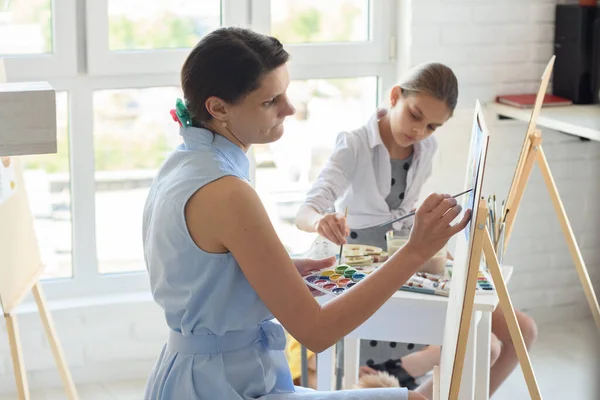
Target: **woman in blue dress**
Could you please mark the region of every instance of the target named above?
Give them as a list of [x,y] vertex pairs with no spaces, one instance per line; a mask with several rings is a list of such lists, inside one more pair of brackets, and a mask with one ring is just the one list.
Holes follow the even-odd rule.
[[468,223],[470,212],[457,224],[451,225],[462,209],[449,195],[431,194],[418,210],[409,242],[377,270],[349,291],[322,305],[314,299],[301,277],[309,271],[330,266],[335,260],[292,260],[277,236],[261,201],[249,182],[249,162],[246,153],[252,144],[275,142],[282,136],[284,119],[295,112],[285,93],[290,80],[287,64],[289,56],[277,39],[240,28],[222,28],[206,35],[191,52],[182,67],[181,80],[185,101],[178,101],[176,111],[184,141],[165,161],[152,184],[144,210],[143,221],[144,252],[154,299],[163,308],[169,331],[169,337],[147,382],[145,399],[192,399],[213,400],[256,399],[274,400],[397,399],[424,400],[425,396],[399,388],[371,389],[322,392],[294,387],[284,354],[285,338],[283,327],[308,348],[317,353],[330,347],[376,312],[417,269]]

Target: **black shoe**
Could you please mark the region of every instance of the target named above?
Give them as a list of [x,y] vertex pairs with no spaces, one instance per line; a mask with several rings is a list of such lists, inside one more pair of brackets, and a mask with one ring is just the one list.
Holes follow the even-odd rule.
[[414,378],[402,367],[400,358],[395,360],[390,359],[381,364],[376,364],[370,360],[368,360],[372,362],[367,362],[367,366],[373,369],[378,371],[382,371],[386,372],[395,377],[398,381],[401,387],[404,387],[410,390],[415,390],[418,386]]

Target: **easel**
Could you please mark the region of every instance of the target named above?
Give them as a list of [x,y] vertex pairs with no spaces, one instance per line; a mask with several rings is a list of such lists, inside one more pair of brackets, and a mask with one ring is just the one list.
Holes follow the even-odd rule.
[[481,194],[486,164],[489,132],[485,123],[480,103],[476,103],[466,179],[466,187],[473,187],[473,196],[464,203],[473,210],[471,222],[458,238],[455,260],[452,276],[452,283],[447,310],[440,368],[434,371],[434,396],[440,400],[457,400],[459,395],[470,331],[474,316],[474,304],[478,275],[483,255],[493,280],[500,307],[502,311],[530,393],[531,399],[542,400],[526,347],[496,254],[494,245],[487,227],[488,209],[487,203],[481,198]]
[[502,215],[505,220],[505,235],[503,252],[507,247],[521,201],[535,162],[538,164],[547,188],[573,260],[599,332],[600,332],[600,307],[587,270],[565,210],[542,147],[541,131],[535,127],[541,108],[551,74],[555,57],[553,56],[542,77],[542,81],[536,99],[536,103],[528,127],[526,136],[517,165],[517,166]]
[[[20,163],[17,158],[11,157],[11,163],[15,176],[16,190],[4,203],[0,204],[0,276],[0,304],[5,320],[19,400],[29,400],[30,396],[16,313],[16,309],[30,290],[35,300],[42,322],[50,346],[69,400],[78,400],[78,395],[65,359],[39,280],[44,268],[41,258],[35,233],[33,217],[30,210]],[[0,84],[7,81],[3,61],[0,57]]]
[[[538,400],[542,399],[527,350],[506,285],[502,275],[500,267],[491,238],[486,226],[486,220],[488,213],[487,203],[483,200],[479,200],[477,218],[473,225],[474,233],[473,244],[467,271],[464,305],[461,314],[458,338],[452,371],[445,371],[438,368],[434,369],[434,398],[441,400],[458,400],[471,321],[473,314],[473,310],[477,278],[481,257],[484,256],[498,296],[500,306],[510,333],[527,385],[532,400]],[[441,392],[443,383],[441,377],[450,375],[450,379],[447,398]]]
[[34,297],[42,322],[47,337],[65,389],[70,400],[77,400],[78,396],[55,329],[53,321],[47,307],[44,295],[39,280],[41,274],[43,270],[35,236],[32,217],[29,208],[20,166],[18,161],[13,158],[18,190],[13,196],[0,206],[0,214],[2,220],[9,212],[15,221],[19,220],[19,226],[0,228],[0,244],[5,243],[10,239],[20,242],[22,238],[25,243],[17,243],[17,248],[12,251],[1,250],[9,254],[8,258],[17,268],[21,265],[31,265],[31,272],[22,277],[14,277],[14,281],[20,285],[21,289],[12,293],[8,293],[6,298],[0,298],[6,324],[18,396],[20,400],[28,400],[30,397],[16,314],[16,308],[30,290]]
[[[58,339],[52,318],[47,308],[45,298],[37,277],[31,289],[37,305],[45,332],[48,340],[64,386],[69,400],[78,400],[78,395],[65,359],[64,354]],[[17,392],[20,400],[26,400],[30,399],[27,377],[23,358],[18,325],[15,312],[5,312],[4,316],[6,324],[14,371],[17,388]]]

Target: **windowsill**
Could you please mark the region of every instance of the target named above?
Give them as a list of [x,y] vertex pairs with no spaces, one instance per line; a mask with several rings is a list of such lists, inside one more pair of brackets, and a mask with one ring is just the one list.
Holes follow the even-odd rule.
[[[56,300],[46,300],[47,308],[52,312],[73,309],[78,309],[102,306],[141,303],[149,303],[154,301],[150,292],[132,292],[130,293],[115,294],[96,296],[87,296]],[[32,301],[26,301],[16,308],[16,314],[20,315],[24,314],[37,313],[38,311],[37,305]]]

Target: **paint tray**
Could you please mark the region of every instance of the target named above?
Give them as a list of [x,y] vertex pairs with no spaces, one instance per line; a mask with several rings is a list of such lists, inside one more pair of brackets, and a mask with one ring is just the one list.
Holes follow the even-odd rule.
[[355,267],[344,264],[334,266],[314,272],[309,275],[302,277],[307,285],[325,294],[334,295],[339,295],[350,289],[357,284],[369,274],[375,270],[376,266],[357,266]]

